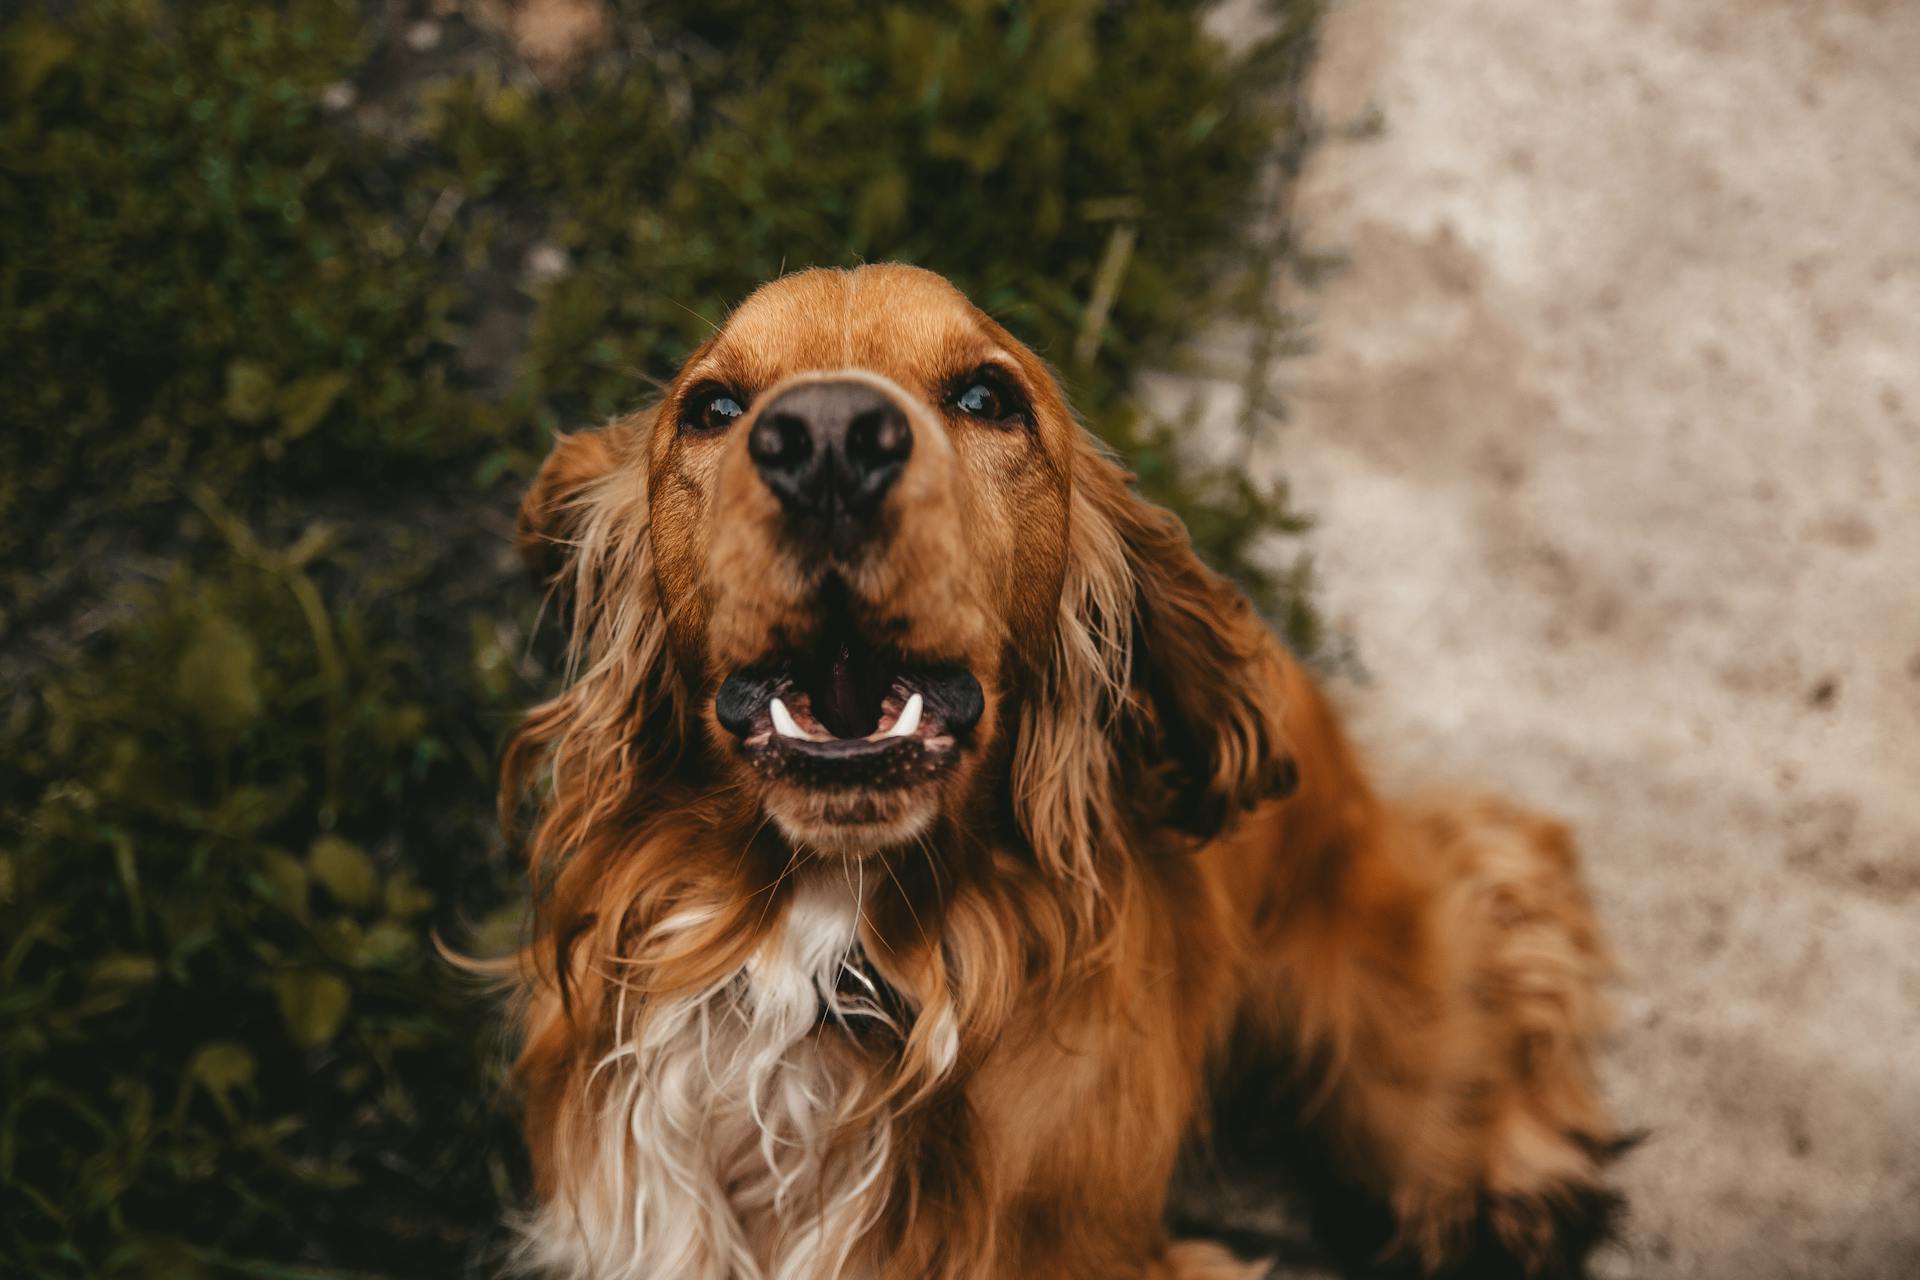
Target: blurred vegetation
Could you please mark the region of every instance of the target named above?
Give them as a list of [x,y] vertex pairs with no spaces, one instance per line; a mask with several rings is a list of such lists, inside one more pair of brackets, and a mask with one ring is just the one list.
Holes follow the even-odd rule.
[[643,401],[732,301],[782,269],[903,258],[946,272],[1057,364],[1078,406],[1305,650],[1317,644],[1301,567],[1272,557],[1271,538],[1298,529],[1282,492],[1254,487],[1234,456],[1183,444],[1188,420],[1149,415],[1131,393],[1142,371],[1183,368],[1194,332],[1225,324],[1243,358],[1204,372],[1242,385],[1247,439],[1275,421],[1267,364],[1293,341],[1273,285],[1303,263],[1273,209],[1311,135],[1294,97],[1310,49],[1317,0],[1275,0],[1266,35],[1231,52],[1206,34],[1201,6],[1170,0],[767,5],[676,0],[614,5],[606,40],[565,76],[538,77],[483,20],[493,7],[316,0],[82,0],[0,18],[0,904],[0,1273],[32,1275],[488,1275],[524,1174],[498,1094],[503,1050],[485,993],[437,958],[434,931],[466,949],[498,951],[516,936],[516,874],[490,819],[497,739],[548,680],[528,628],[539,606],[507,546],[512,501],[551,436]]

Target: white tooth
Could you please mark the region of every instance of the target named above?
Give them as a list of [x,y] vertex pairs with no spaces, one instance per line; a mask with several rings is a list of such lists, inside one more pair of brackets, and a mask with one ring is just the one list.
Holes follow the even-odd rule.
[[775,697],[770,702],[770,712],[774,727],[779,734],[790,738],[803,739],[807,737],[802,731],[786,706],[779,698]]
[[911,695],[893,726],[888,730],[887,737],[906,737],[916,732],[920,722],[923,706],[923,699],[921,694],[917,692]]

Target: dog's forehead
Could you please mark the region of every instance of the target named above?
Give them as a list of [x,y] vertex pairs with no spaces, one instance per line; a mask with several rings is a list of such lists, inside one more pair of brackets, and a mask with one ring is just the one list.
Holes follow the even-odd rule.
[[845,270],[813,270],[782,278],[760,288],[734,311],[700,362],[714,375],[749,388],[764,387],[794,373],[820,369],[864,368],[883,373],[905,385],[951,375],[1000,351],[1002,338],[962,293],[941,276],[918,268],[888,264]]

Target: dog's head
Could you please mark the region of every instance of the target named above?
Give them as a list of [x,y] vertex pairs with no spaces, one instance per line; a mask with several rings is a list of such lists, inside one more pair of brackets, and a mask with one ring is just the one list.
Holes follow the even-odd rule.
[[1007,833],[1055,873],[1092,874],[1099,848],[1130,823],[1211,833],[1238,810],[1287,785],[1274,642],[1240,595],[1198,563],[1177,520],[1135,496],[1125,475],[1076,421],[1045,364],[938,275],[899,265],[790,275],[753,293],[687,361],[655,409],[558,443],[521,509],[523,540],[571,602],[579,669],[570,691],[531,717],[520,753],[552,760],[556,791],[573,787],[574,833],[590,821],[626,825],[652,808],[704,802],[766,818],[794,850],[858,856],[930,841],[942,832]]

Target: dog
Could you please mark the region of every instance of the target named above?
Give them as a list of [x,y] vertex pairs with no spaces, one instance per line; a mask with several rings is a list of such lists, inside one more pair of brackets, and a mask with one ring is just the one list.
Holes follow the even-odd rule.
[[753,292],[690,357],[653,408],[557,441],[521,506],[519,535],[571,618],[570,679],[529,715],[506,751],[502,806],[538,811],[525,837],[536,903],[517,1004],[522,1047],[514,1070],[537,1184],[521,1255],[529,1271],[582,1280],[1224,1279],[1262,1275],[1262,1265],[1166,1228],[1168,1181],[1228,1072],[1267,1091],[1390,1226],[1370,1261],[1416,1275],[1574,1275],[1614,1202],[1602,1166],[1616,1136],[1597,1098],[1587,1054],[1603,1025],[1607,961],[1563,826],[1493,798],[1447,796],[1389,803],[1376,795],[1326,698],[1233,586],[1199,563],[1177,518],[1138,497],[1125,470],[1077,421],[1047,365],[940,276],[900,264],[790,274]]

